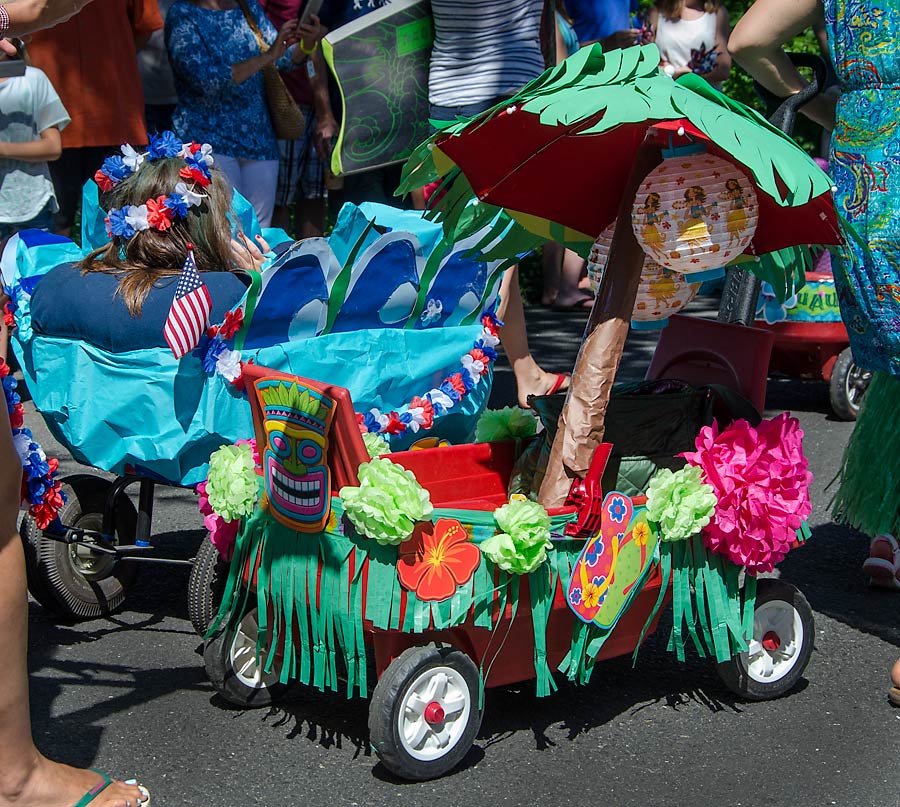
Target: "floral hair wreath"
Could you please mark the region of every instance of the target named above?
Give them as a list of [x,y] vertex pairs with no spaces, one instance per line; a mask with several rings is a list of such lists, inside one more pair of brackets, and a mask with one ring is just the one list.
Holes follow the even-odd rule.
[[185,218],[190,208],[201,205],[206,196],[195,189],[197,185],[205,189],[211,182],[210,166],[214,163],[210,144],[182,143],[171,130],[157,135],[151,135],[148,151],[142,154],[128,144],[121,146],[121,154],[108,157],[94,176],[94,180],[103,192],[109,192],[120,182],[138,171],[145,161],[182,156],[186,164],[178,173],[185,181],[177,183],[172,194],[158,196],[142,204],[109,209],[106,220],[108,235],[129,239],[138,232],[152,228],[162,232],[169,229],[176,218]]

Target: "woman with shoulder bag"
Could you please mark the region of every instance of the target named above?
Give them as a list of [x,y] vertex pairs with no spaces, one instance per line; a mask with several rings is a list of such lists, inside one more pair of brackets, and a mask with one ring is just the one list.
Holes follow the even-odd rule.
[[262,227],[271,225],[279,163],[276,131],[297,108],[282,107],[284,86],[272,70],[287,71],[306,61],[317,48],[325,30],[314,14],[309,25],[290,19],[276,32],[256,0],[177,0],[166,17],[165,35],[179,99],[172,121],[180,138],[211,143],[217,164],[235,188],[252,203]]

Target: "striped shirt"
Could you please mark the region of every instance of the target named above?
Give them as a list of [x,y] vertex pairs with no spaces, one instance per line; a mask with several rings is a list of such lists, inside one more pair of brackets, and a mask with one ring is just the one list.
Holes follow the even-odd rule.
[[435,34],[429,78],[429,99],[432,105],[455,107],[489,100],[512,93],[544,71],[544,64],[540,46],[542,0],[431,0]]

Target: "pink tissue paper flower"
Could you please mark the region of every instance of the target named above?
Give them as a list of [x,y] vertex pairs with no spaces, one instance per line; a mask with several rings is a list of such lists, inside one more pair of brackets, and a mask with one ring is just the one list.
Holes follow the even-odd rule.
[[753,428],[747,420],[737,420],[720,433],[717,424],[703,428],[696,440],[696,451],[681,454],[688,462],[701,468],[705,481],[713,487],[718,500],[712,521],[703,531],[704,543],[710,551],[721,555],[754,574],[771,571],[796,543],[796,531],[811,512],[808,487],[812,480],[802,448],[803,433],[798,421],[786,412]]
[[197,485],[196,490],[199,496],[198,506],[201,513],[204,517],[204,526],[208,531],[210,540],[224,560],[230,560],[233,553],[240,521],[236,519],[230,522],[226,521],[213,511],[206,493],[207,482],[205,481]]

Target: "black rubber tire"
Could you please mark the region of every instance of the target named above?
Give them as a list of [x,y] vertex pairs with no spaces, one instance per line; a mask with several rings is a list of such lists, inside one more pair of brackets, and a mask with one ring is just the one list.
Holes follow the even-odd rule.
[[872,374],[865,372],[855,364],[849,346],[840,353],[833,369],[829,387],[830,404],[835,415],[843,421],[853,421],[857,419],[861,403]]
[[[423,781],[440,777],[456,767],[472,747],[481,724],[483,712],[478,706],[479,674],[475,664],[465,653],[452,647],[431,644],[407,649],[387,667],[376,686],[370,703],[369,716],[370,742],[385,767],[397,776],[410,781]],[[406,750],[401,740],[398,722],[404,700],[411,687],[422,673],[437,667],[449,667],[461,675],[468,689],[469,711],[463,730],[454,745],[442,756],[433,760],[418,760]]]
[[40,548],[44,539],[43,532],[37,525],[33,516],[26,512],[20,524],[19,531],[25,554],[26,574],[28,591],[37,602],[47,609],[57,613],[59,606],[52,588],[47,579],[38,572]]
[[[20,528],[20,536],[24,545],[28,588],[34,598],[47,609],[65,619],[90,619],[109,614],[122,605],[137,573],[137,564],[119,560],[110,560],[108,555],[95,554],[97,569],[89,576],[76,567],[75,546],[47,538],[30,517],[26,516]],[[89,474],[77,474],[61,479],[62,489],[67,501],[58,515],[65,526],[101,531],[104,506],[111,484],[109,480]],[[131,500],[122,494],[117,503],[115,543],[133,544],[137,519],[136,511]]]
[[[748,653],[742,653],[717,666],[718,673],[723,683],[734,693],[745,700],[752,701],[772,700],[786,694],[795,686],[802,676],[809,661],[814,644],[815,628],[813,613],[805,597],[795,586],[777,579],[760,579],[758,583],[755,610],[770,602],[780,601],[791,607],[799,618],[802,631],[801,641],[792,666],[779,678],[771,682],[761,682],[751,678],[748,672]],[[758,641],[763,637],[753,636]],[[755,623],[754,633],[758,630]]]
[[268,706],[282,699],[288,691],[288,686],[277,682],[261,682],[254,686],[249,685],[241,674],[235,670],[232,652],[239,632],[254,645],[257,637],[256,631],[246,629],[257,625],[256,617],[257,609],[253,608],[246,613],[241,620],[232,625],[223,625],[206,642],[204,648],[204,662],[208,677],[219,694],[229,703],[244,708],[256,708]]
[[202,541],[193,562],[188,585],[188,614],[193,627],[198,635],[205,637],[219,610],[228,575],[229,563],[223,558],[207,536]]

